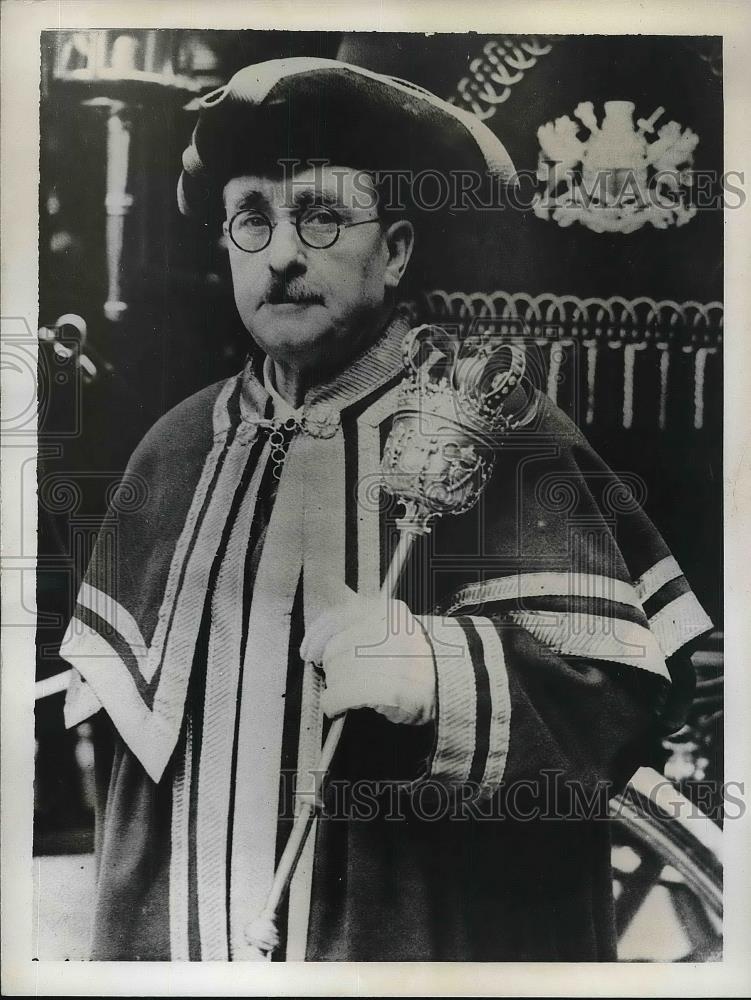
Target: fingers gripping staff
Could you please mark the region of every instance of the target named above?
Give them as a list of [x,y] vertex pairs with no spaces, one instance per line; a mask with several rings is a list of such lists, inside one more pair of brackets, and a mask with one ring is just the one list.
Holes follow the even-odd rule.
[[435,672],[431,646],[405,602],[385,598],[365,599],[350,591],[336,610],[320,617],[306,637],[300,654],[308,661],[324,664],[325,688],[322,693],[321,706],[328,718],[338,716],[351,709],[372,708],[392,722],[408,725],[423,725],[435,717]]
[[[390,600],[392,611],[410,613],[401,602],[391,601],[416,537],[428,534],[435,516],[464,513],[476,503],[490,475],[499,436],[516,427],[529,413],[530,396],[525,376],[525,357],[522,347],[482,334],[460,342],[457,336],[435,326],[423,325],[410,331],[403,342],[403,357],[408,374],[381,461],[382,490],[402,503],[405,512],[397,522],[399,541],[382,585],[380,602],[351,596],[351,613],[341,622],[334,615],[315,623],[305,638],[301,652],[307,659],[318,660],[325,649],[332,674],[337,674],[337,639],[357,615],[365,614],[378,625],[380,612]],[[304,801],[280,860],[263,912],[245,928],[248,942],[268,955],[279,945],[276,920],[315,818],[317,801]],[[426,722],[432,717],[432,692],[425,690],[409,705],[406,699],[389,697],[405,678],[395,675],[362,680],[371,688],[366,700],[394,722]],[[330,728],[316,773],[327,774],[345,724],[346,712],[336,717]],[[357,703],[341,694],[341,683],[336,696],[324,697],[324,708],[333,716],[346,700],[353,708]],[[389,657],[387,637],[383,656]]]

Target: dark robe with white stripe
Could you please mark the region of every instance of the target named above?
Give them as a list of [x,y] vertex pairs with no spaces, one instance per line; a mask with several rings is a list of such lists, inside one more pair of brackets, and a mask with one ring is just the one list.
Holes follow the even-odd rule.
[[[674,559],[632,494],[593,451],[576,427],[544,396],[537,395],[526,419],[499,447],[494,472],[477,507],[458,517],[446,517],[415,547],[397,595],[410,605],[432,648],[437,683],[437,720],[425,726],[395,725],[371,709],[350,712],[325,790],[324,808],[302,857],[280,923],[283,960],[610,960],[615,956],[606,803],[645,759],[650,740],[673,724],[674,708],[689,680],[680,651],[711,627]],[[307,395],[301,421],[280,428],[253,367],[186,400],[158,422],[135,452],[98,543],[60,653],[75,667],[65,706],[68,726],[94,715],[101,746],[98,756],[97,888],[92,956],[97,959],[259,960],[244,930],[262,908],[302,792],[309,789],[327,725],[320,708],[321,676],[298,656],[302,635],[331,599],[332,582],[376,595],[397,535],[395,511],[379,492],[380,457],[397,403],[406,320],[398,311],[377,342],[334,380]]]

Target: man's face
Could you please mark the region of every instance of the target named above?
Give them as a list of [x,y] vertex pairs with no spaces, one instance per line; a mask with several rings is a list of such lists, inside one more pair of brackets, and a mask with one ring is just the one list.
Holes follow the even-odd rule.
[[[369,175],[348,167],[318,167],[287,176],[241,176],[230,179],[223,191],[228,225],[238,213],[253,209],[267,216],[273,228],[268,246],[256,252],[246,252],[227,239],[236,305],[244,325],[264,352],[282,365],[313,372],[336,372],[373,340],[386,319],[388,290],[396,286],[410,254],[395,246],[391,234],[377,218],[376,198]],[[333,209],[342,224],[336,243],[324,249],[307,246],[296,230],[296,218],[310,205]],[[260,218],[253,216],[251,225],[258,224]]]

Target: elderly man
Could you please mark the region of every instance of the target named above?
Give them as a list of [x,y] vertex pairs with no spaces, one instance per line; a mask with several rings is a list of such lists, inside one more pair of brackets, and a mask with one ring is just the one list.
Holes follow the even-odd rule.
[[137,449],[125,475],[145,487],[146,502],[137,511],[117,503],[87,573],[62,652],[75,668],[65,707],[68,726],[93,715],[112,732],[113,752],[98,754],[99,799],[94,959],[244,960],[264,958],[248,928],[262,908],[332,718],[348,712],[313,834],[307,841],[280,916],[276,959],[403,960],[603,960],[615,957],[607,827],[600,808],[641,762],[647,740],[670,723],[679,649],[711,627],[656,530],[571,423],[538,391],[528,395],[476,510],[438,524],[428,544],[418,547],[392,600],[377,596],[394,540],[393,516],[377,492],[382,449],[397,405],[407,318],[399,303],[414,249],[426,235],[418,214],[384,202],[383,168],[470,168],[508,179],[513,168],[501,143],[479,121],[408,84],[329,60],[291,59],[250,66],[205,99],[177,191],[182,212],[207,218],[220,205],[238,313],[263,357],[252,356],[238,376],[195,394],[161,419]]

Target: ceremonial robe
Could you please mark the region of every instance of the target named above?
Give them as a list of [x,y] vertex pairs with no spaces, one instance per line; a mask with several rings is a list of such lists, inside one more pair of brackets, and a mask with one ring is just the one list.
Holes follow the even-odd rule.
[[[603,803],[625,783],[671,720],[678,694],[690,683],[684,651],[711,626],[675,560],[639,504],[638,489],[615,476],[573,424],[543,394],[535,393],[526,416],[498,447],[494,472],[476,508],[460,516],[443,518],[415,548],[399,589],[430,645],[436,677],[437,719],[424,726],[395,725],[371,709],[350,712],[326,788],[325,805],[304,853],[280,922],[283,943],[275,958],[323,960],[612,960],[615,950],[609,859],[610,839]],[[328,723],[320,712],[321,673],[298,657],[304,630],[328,605],[339,586],[375,596],[397,537],[396,511],[380,492],[380,458],[403,380],[400,345],[409,323],[398,310],[376,343],[329,383],[309,392],[300,419],[280,424],[252,361],[236,376],[199,392],[164,416],[137,447],[104,525],[60,652],[75,667],[65,706],[68,726],[93,716],[98,731],[110,730],[111,750],[98,751],[97,881],[92,958],[104,960],[259,960],[244,928],[261,909],[300,798],[308,788]]]

